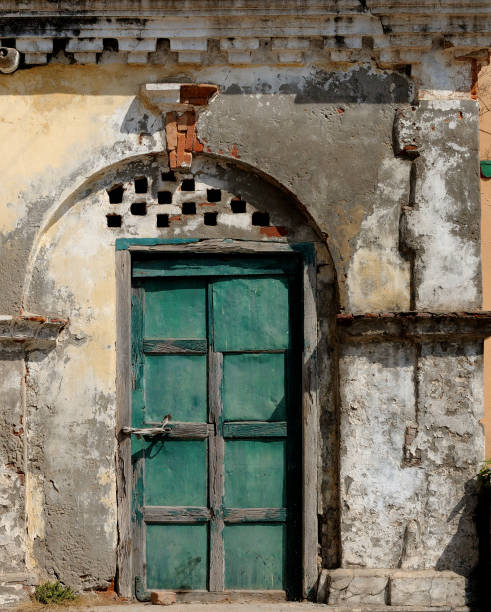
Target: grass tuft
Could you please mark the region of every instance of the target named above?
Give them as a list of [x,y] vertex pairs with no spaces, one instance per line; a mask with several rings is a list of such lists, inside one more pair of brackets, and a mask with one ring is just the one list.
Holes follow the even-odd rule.
[[75,600],[77,596],[74,592],[71,587],[64,586],[58,581],[54,582],[47,582],[37,586],[34,593],[34,598],[39,602],[43,604],[60,604],[69,601]]

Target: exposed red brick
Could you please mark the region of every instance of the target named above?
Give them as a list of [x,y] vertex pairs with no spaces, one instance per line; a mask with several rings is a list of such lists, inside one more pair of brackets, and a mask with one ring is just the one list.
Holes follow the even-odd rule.
[[180,92],[180,99],[181,103],[195,104],[200,105],[206,105],[211,97],[218,91],[218,87],[216,85],[208,84],[192,84],[190,85],[181,85]]
[[288,235],[288,230],[282,226],[266,226],[260,228],[260,233],[266,236],[271,237],[280,237]]
[[204,146],[199,140],[196,134],[195,130],[194,129],[193,149],[194,152],[201,152],[204,150]]
[[26,316],[22,317],[22,319],[35,322],[46,322],[46,318],[42,316],[30,315],[28,316]]
[[169,161],[170,169],[173,170],[177,168],[178,167],[177,160],[177,150],[173,150],[169,152]]
[[169,222],[176,222],[181,220],[181,216],[179,215],[174,215],[169,217]]
[[480,65],[476,59],[471,59],[471,86],[470,95],[471,99],[476,100],[478,99],[478,77],[480,69]]
[[171,112],[166,114],[165,126],[167,146],[168,152],[177,148],[177,118],[175,112]]
[[239,157],[238,149],[236,144],[233,144],[231,151],[231,155],[236,158],[240,158]]
[[343,114],[345,111],[346,110],[340,107],[336,109],[338,110],[336,111],[340,114]]
[[202,207],[213,206],[211,207],[216,206],[216,203],[214,201],[213,203],[209,202],[202,202],[198,203],[198,206]]
[[418,149],[419,148],[415,145],[405,145],[403,148],[404,151],[414,151]]
[[177,137],[177,163],[178,167],[182,166],[184,161],[185,146],[186,138],[185,134],[178,132]]
[[13,427],[12,430],[12,434],[15,436],[20,437],[22,436],[24,432],[23,427],[19,427],[18,431],[15,430],[15,427]]
[[194,144],[195,138],[195,125],[194,123],[187,128],[185,146],[185,150],[192,153]]

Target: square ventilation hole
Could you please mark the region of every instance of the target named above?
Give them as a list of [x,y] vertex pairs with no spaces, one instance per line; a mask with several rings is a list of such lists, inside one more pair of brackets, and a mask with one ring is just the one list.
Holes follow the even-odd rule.
[[245,213],[246,211],[246,202],[243,200],[239,198],[235,198],[230,201],[232,212],[235,213]]
[[219,189],[207,189],[207,201],[210,202],[219,202],[221,199],[221,190]]
[[161,204],[171,204],[172,202],[172,193],[169,191],[160,191],[157,193],[158,203]]
[[175,172],[170,171],[168,172],[162,172],[161,174],[161,178],[163,182],[174,182],[176,181],[176,177],[174,173]]
[[269,214],[264,212],[254,212],[252,215],[252,225],[255,226],[269,226]]
[[138,177],[140,178],[135,178],[134,183],[135,194],[136,193],[147,193],[148,187],[148,181],[146,177]]
[[194,179],[184,179],[182,182],[181,187],[181,191],[195,191],[195,183]]
[[132,215],[143,216],[147,215],[147,206],[146,202],[136,202],[132,204],[131,203],[130,211]]
[[112,204],[119,204],[122,202],[123,198],[124,189],[122,185],[117,185],[106,191],[108,192],[109,202]]
[[204,224],[210,226],[216,226],[217,224],[217,212],[207,212],[205,213],[204,214]]
[[157,214],[156,222],[156,226],[159,228],[164,228],[169,227],[169,215],[167,214]]
[[196,206],[195,202],[183,202],[182,207],[182,213],[186,215],[192,215],[196,214]]
[[120,228],[122,224],[122,219],[121,215],[115,214],[108,214],[107,216],[106,214],[107,223],[107,227],[112,228]]

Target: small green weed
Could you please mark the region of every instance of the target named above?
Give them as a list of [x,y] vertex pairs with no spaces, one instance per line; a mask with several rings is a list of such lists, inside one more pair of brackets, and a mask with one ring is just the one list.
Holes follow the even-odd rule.
[[484,462],[478,474],[478,480],[481,486],[486,489],[491,489],[491,458]]
[[47,582],[37,586],[34,593],[34,598],[39,602],[43,604],[59,604],[76,599],[76,595],[70,587],[65,587],[58,581],[54,582]]

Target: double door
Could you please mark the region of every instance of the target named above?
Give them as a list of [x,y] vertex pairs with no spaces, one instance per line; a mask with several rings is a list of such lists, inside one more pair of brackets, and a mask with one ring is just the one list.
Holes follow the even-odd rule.
[[300,455],[299,392],[301,371],[295,322],[300,319],[295,258],[219,257],[208,256],[134,261],[132,277],[132,426],[136,428],[157,428],[166,414],[172,418],[161,435],[132,437],[133,489],[133,565],[137,586],[144,591],[168,589],[176,591],[276,591],[294,596],[298,592],[297,578],[300,574],[299,512],[301,484]]

